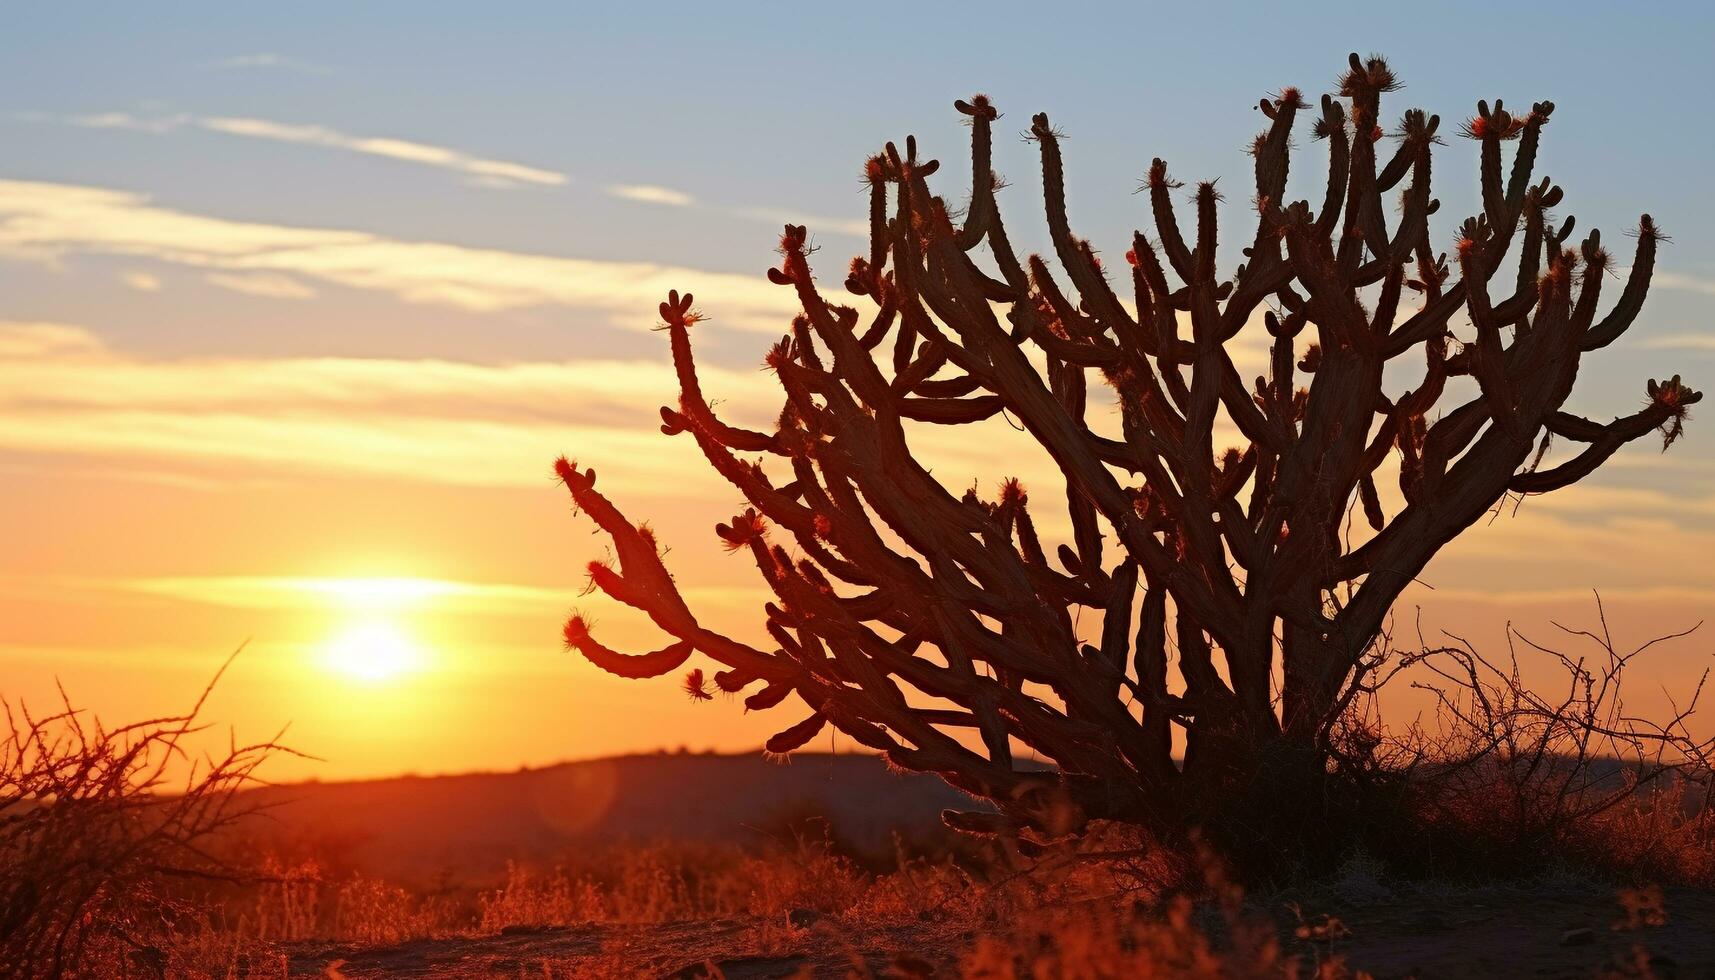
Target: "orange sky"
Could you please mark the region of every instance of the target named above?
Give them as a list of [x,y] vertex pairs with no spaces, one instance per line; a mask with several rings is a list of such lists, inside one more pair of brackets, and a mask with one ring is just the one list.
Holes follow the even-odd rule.
[[[705,387],[731,420],[766,426],[779,401],[759,359],[793,313],[790,297],[763,278],[782,219],[809,222],[826,278],[862,247],[857,165],[882,141],[914,127],[931,151],[957,164],[967,137],[948,105],[981,84],[1019,119],[1045,106],[1069,132],[1073,219],[1109,248],[1147,218],[1131,190],[1150,155],[1168,156],[1182,175],[1243,175],[1257,96],[1293,82],[1316,92],[1345,56],[1320,44],[1247,43],[1268,55],[1166,100],[1173,64],[1139,77],[1133,51],[1043,50],[1043,62],[921,51],[848,119],[828,116],[842,82],[866,70],[867,24],[727,27],[724,58],[700,64],[697,24],[613,16],[474,39],[430,18],[402,24],[351,12],[339,31],[223,20],[94,28],[39,12],[35,45],[10,62],[0,114],[10,156],[0,171],[0,695],[44,704],[60,681],[75,700],[114,722],[184,707],[231,650],[247,644],[206,711],[248,739],[291,725],[287,742],[323,761],[280,759],[276,779],[492,769],[664,747],[751,749],[783,723],[728,702],[691,703],[675,683],[615,680],[559,649],[559,626],[574,606],[599,620],[603,642],[633,651],[659,644],[640,616],[582,592],[584,565],[607,549],[551,477],[562,452],[599,471],[602,489],[636,519],[649,518],[704,620],[755,639],[763,596],[752,568],[721,551],[712,530],[740,501],[685,441],[660,435],[656,409],[676,397],[654,308],[668,288],[693,291],[713,320],[697,327]],[[1408,634],[1419,605],[1432,641],[1446,628],[1498,653],[1508,619],[1537,640],[1595,623],[1595,588],[1622,643],[1689,627],[1715,611],[1715,436],[1699,418],[1667,456],[1648,438],[1628,447],[1593,480],[1505,512],[1448,549],[1398,610]],[[1708,306],[1715,293],[1715,205],[1700,191],[1710,135],[1691,132],[1648,152],[1603,138],[1600,119],[1623,110],[1657,133],[1684,108],[1645,99],[1645,80],[1542,93],[1540,73],[1502,64],[1509,31],[1493,31],[1495,79],[1449,70],[1433,36],[1413,28],[1390,54],[1411,87],[1394,101],[1457,116],[1479,97],[1564,98],[1542,152],[1584,226],[1599,224],[1627,262],[1631,244],[1617,233],[1650,208],[1676,237],[1638,327],[1593,363],[1571,408],[1599,420],[1636,410],[1646,379],[1681,372],[1699,389],[1715,379]],[[1060,482],[1027,440],[998,421],[974,430],[925,432],[917,442],[949,487],[992,486],[1014,474],[1039,494]],[[1632,675],[1635,707],[1661,707],[1715,662],[1702,632],[1661,649]],[[1455,139],[1436,158],[1443,241],[1474,198],[1474,149]],[[1040,248],[1029,149],[999,147],[1020,240]],[[1660,36],[1554,37],[1568,60]],[[753,67],[779,61],[802,83],[787,93]],[[618,91],[610,81],[645,57],[660,71]],[[1316,196],[1319,161],[1295,167],[1293,193]],[[1255,330],[1235,341],[1241,372],[1261,363]],[[964,196],[956,164],[937,177],[951,198]],[[296,39],[302,50],[257,54],[276,38]],[[1247,221],[1243,201],[1224,205],[1223,221]],[[1306,135],[1300,159],[1322,160]]]
[[[0,606],[8,693],[47,698],[55,678],[105,718],[133,717],[182,706],[232,648],[249,643],[209,706],[208,716],[258,736],[290,722],[290,743],[327,761],[281,760],[276,778],[498,768],[659,747],[749,749],[780,725],[774,716],[746,716],[735,702],[691,703],[670,678],[644,683],[611,678],[559,649],[556,630],[573,606],[593,615],[610,645],[642,650],[660,639],[637,615],[597,596],[580,597],[583,563],[606,554],[606,541],[570,509],[548,472],[553,452],[599,443],[581,458],[598,468],[603,488],[634,516],[651,518],[679,577],[705,620],[755,639],[763,595],[744,559],[723,553],[711,530],[739,501],[703,468],[687,440],[662,437],[649,419],[673,390],[664,374],[638,365],[635,395],[614,398],[612,423],[587,437],[580,427],[513,422],[515,450],[497,440],[444,438],[436,428],[464,426],[467,408],[434,423],[361,418],[343,399],[298,395],[283,409],[257,387],[224,408],[211,405],[222,378],[248,375],[245,365],[154,365],[170,377],[159,396],[190,404],[149,408],[150,425],[216,439],[228,425],[266,442],[274,425],[313,432],[300,455],[260,464],[186,453],[165,459],[146,446],[115,446],[103,457],[53,461],[18,453],[7,469],[8,576]],[[1710,506],[1653,491],[1593,485],[1538,499],[1473,531],[1434,565],[1407,597],[1423,607],[1432,640],[1445,627],[1497,652],[1509,618],[1535,639],[1554,638],[1553,618],[1579,628],[1596,623],[1592,587],[1602,588],[1612,624],[1622,642],[1691,625],[1708,614],[1715,577],[1706,563],[1681,559],[1715,549],[1715,535],[1681,529],[1647,510]],[[965,441],[924,440],[940,474],[956,487],[1005,467],[1039,488],[1055,484],[1021,436],[1008,430]],[[1664,647],[1637,676],[1636,704],[1660,706],[1661,688],[1685,692],[1710,661],[1707,643],[1696,637]],[[763,376],[713,373],[705,380],[736,418],[756,417],[772,399]],[[101,373],[136,368],[109,352],[78,353],[76,388],[113,390]],[[79,423],[103,425],[155,396],[133,391],[121,406],[77,410]],[[401,472],[378,477],[370,439],[414,460]],[[1643,445],[1618,462],[1700,465]]]

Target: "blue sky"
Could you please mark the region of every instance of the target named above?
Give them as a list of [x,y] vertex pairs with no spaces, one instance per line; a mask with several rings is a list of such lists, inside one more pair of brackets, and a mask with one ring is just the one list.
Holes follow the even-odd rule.
[[[1287,85],[1325,92],[1351,51],[1386,53],[1406,86],[1383,104],[1389,121],[1411,106],[1442,114],[1437,246],[1474,207],[1476,148],[1456,133],[1478,98],[1556,102],[1538,170],[1562,185],[1581,229],[1598,226],[1623,267],[1638,213],[1650,211],[1670,236],[1647,309],[1629,337],[1591,362],[1572,406],[1598,419],[1635,410],[1646,378],[1682,373],[1699,388],[1715,384],[1715,196],[1708,187],[1715,133],[1707,124],[1715,9],[1701,4],[1182,5],[1032,6],[569,4],[288,4],[42,4],[12,10],[0,46],[0,519],[10,550],[0,570],[0,673],[42,679],[74,662],[112,668],[95,648],[218,650],[250,634],[284,664],[326,625],[268,590],[275,576],[422,575],[484,583],[469,596],[507,595],[507,610],[463,628],[484,664],[534,664],[492,682],[513,692],[563,668],[547,643],[564,604],[517,598],[574,589],[594,545],[565,515],[544,474],[553,454],[579,451],[700,545],[731,494],[691,472],[696,460],[655,434],[654,407],[672,397],[660,336],[646,330],[665,286],[692,287],[714,319],[698,337],[732,410],[766,419],[775,396],[754,368],[791,304],[762,279],[783,219],[809,223],[829,277],[860,249],[861,163],[885,141],[913,134],[945,164],[939,184],[951,201],[964,199],[966,133],[950,102],[983,90],[1003,109],[996,167],[1013,182],[1000,201],[1025,246],[1042,246],[1033,148],[1011,138],[1042,110],[1068,135],[1069,205],[1077,230],[1116,255],[1148,214],[1133,189],[1155,155],[1182,179],[1225,177],[1224,240],[1248,238],[1249,138],[1264,125],[1256,100]],[[1699,618],[1711,608],[1715,574],[1673,556],[1715,547],[1715,428],[1700,418],[1665,460],[1646,439],[1585,486],[1538,505],[1445,570],[1444,594],[1538,582],[1556,597],[1593,586],[1629,596],[1634,620]],[[251,599],[176,617],[151,605],[193,579]],[[1301,131],[1290,193],[1319,201],[1323,155]],[[472,766],[582,753],[577,742],[471,756]],[[687,579],[718,591],[722,566],[687,547]],[[685,706],[655,707],[629,690],[602,695],[675,724]],[[1006,461],[971,451],[963,462],[995,476]],[[709,744],[737,744],[755,733],[737,724]]]
[[[285,5],[38,5],[11,18],[0,76],[9,175],[139,190],[166,202],[228,217],[384,231],[388,234],[543,252],[657,260],[750,272],[769,249],[768,227],[750,230],[721,216],[611,201],[599,189],[614,183],[672,186],[714,206],[782,208],[846,218],[862,213],[854,173],[880,140],[912,131],[944,158],[963,154],[952,98],[987,90],[1022,131],[1032,111],[1046,110],[1071,136],[1075,213],[1096,239],[1124,240],[1140,210],[1122,197],[1155,154],[1188,176],[1244,175],[1242,149],[1256,125],[1255,98],[1286,83],[1322,91],[1352,49],[1387,53],[1408,85],[1391,103],[1440,111],[1452,124],[1480,97],[1558,100],[1547,160],[1580,215],[1612,228],[1651,207],[1679,237],[1671,261],[1690,271],[1715,272],[1715,254],[1690,232],[1715,220],[1714,195],[1695,193],[1701,163],[1715,155],[1715,134],[1695,122],[1712,75],[1705,56],[1715,17],[1703,4],[1558,5],[1551,17],[1530,6],[1439,4],[1428,19],[1405,5],[1305,5],[1291,18],[1273,7],[1126,4],[1067,16],[1016,3],[934,11],[887,5],[509,4],[477,23],[459,4],[303,4]],[[26,123],[18,116],[119,112],[249,117],[415,140],[565,173],[569,183],[551,192],[496,194],[383,161],[196,133],[155,140],[125,131],[80,131]],[[1457,142],[1444,154],[1439,192],[1453,206],[1469,187]],[[244,69],[212,66],[269,54],[287,65]],[[1002,157],[1014,179],[1029,177],[1029,153]]]

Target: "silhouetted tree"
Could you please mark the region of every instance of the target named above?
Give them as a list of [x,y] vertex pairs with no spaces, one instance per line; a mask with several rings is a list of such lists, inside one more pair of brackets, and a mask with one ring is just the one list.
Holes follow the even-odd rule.
[[[877,307],[869,319],[825,296],[812,278],[805,228],[787,226],[771,281],[794,290],[803,312],[766,358],[787,396],[773,433],[732,427],[710,410],[692,360],[693,299],[673,293],[660,308],[681,387],[678,408],[662,408],[663,432],[688,435],[752,506],[716,531],[729,548],[749,554],[777,598],[765,610],[775,649],[757,649],[704,627],[679,593],[649,529],[631,522],[595,489],[595,475],[561,459],[557,469],[577,504],[612,537],[618,564],[591,563],[594,586],[647,614],[676,641],[652,654],[626,655],[604,647],[574,615],[564,638],[598,667],[629,678],[665,675],[699,652],[723,666],[712,682],[756,710],[798,699],[809,714],[768,741],[771,753],[800,748],[828,724],[908,770],[933,771],[1001,812],[947,816],[965,830],[1062,832],[1095,817],[1179,827],[1248,786],[1298,787],[1331,769],[1329,731],[1376,668],[1376,640],[1397,597],[1437,552],[1509,494],[1541,494],[1576,483],[1628,442],[1660,429],[1670,444],[1698,394],[1678,381],[1650,382],[1642,410],[1603,424],[1562,411],[1585,354],[1613,343],[1640,313],[1661,235],[1646,214],[1622,296],[1604,317],[1597,304],[1611,261],[1596,232],[1570,248],[1573,219],[1551,220],[1562,189],[1531,175],[1551,102],[1518,115],[1482,101],[1462,132],[1480,147],[1481,213],[1461,224],[1451,260],[1431,250],[1431,158],[1440,119],[1413,109],[1386,135],[1378,102],[1399,85],[1383,59],[1352,57],[1335,96],[1322,97],[1312,132],[1329,146],[1326,193],[1319,207],[1284,200],[1294,125],[1309,108],[1294,88],[1260,102],[1269,127],[1254,140],[1256,229],[1232,278],[1216,275],[1218,193],[1212,181],[1194,188],[1194,238],[1183,237],[1166,163],[1155,159],[1145,182],[1157,238],[1136,234],[1127,257],[1131,306],[1096,253],[1067,223],[1060,135],[1038,114],[1027,133],[1040,150],[1046,217],[1059,272],[1040,256],[1017,256],[997,206],[990,148],[997,111],[983,95],[955,104],[971,123],[973,192],[961,222],[927,184],[939,165],[893,145],[867,163],[871,236],[868,255],[853,260],[844,287]],[[1072,542],[1049,558],[1024,488],[1009,479],[993,499],[945,488],[911,452],[911,424],[961,425],[1008,413],[1064,473]],[[1258,316],[1273,342],[1268,373],[1246,386],[1226,346]],[[1117,405],[1117,432],[1101,433],[1086,415],[1096,397]],[[1397,453],[1399,496],[1378,492],[1377,473]],[[1013,763],[1018,744],[1057,764],[1051,774]],[[1583,444],[1563,462],[1542,468],[1553,438]],[[1081,637],[1077,607],[1102,611],[1099,633]],[[1242,433],[1243,448],[1216,449],[1219,420]],[[1394,365],[1411,366],[1412,387],[1389,390]],[[1345,543],[1355,506],[1370,530]],[[1403,186],[1394,220],[1382,196]],[[694,694],[707,694],[700,670],[687,680]]]

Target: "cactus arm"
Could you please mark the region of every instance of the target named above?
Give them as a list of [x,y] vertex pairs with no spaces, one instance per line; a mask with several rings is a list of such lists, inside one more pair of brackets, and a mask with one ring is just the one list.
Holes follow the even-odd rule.
[[1471,361],[1471,373],[1476,377],[1490,417],[1502,426],[1516,427],[1516,414],[1512,392],[1507,381],[1499,324],[1493,310],[1484,277],[1479,268],[1483,242],[1468,236],[1460,240],[1459,260],[1466,287],[1466,308],[1477,331],[1477,341]]
[[1676,438],[1687,409],[1701,400],[1702,393],[1685,387],[1676,376],[1666,383],[1648,382],[1650,402],[1643,410],[1601,426],[1575,417],[1557,418],[1557,425],[1563,432],[1576,433],[1574,437],[1589,444],[1585,449],[1567,461],[1550,469],[1517,474],[1508,482],[1508,489],[1520,493],[1545,493],[1571,485],[1591,473],[1624,445],[1658,429],[1664,430],[1664,448]]
[[601,644],[590,635],[586,622],[580,617],[575,616],[566,624],[565,633],[567,646],[578,651],[597,668],[620,677],[632,679],[643,679],[659,677],[678,669],[687,662],[694,649],[690,642],[679,641],[654,652],[636,655],[622,654]]
[[1585,335],[1582,348],[1587,351],[1599,349],[1611,343],[1627,330],[1635,320],[1641,309],[1649,288],[1660,234],[1651,217],[1646,214],[1640,220],[1638,230],[1638,243],[1632,267],[1620,299],[1608,315]]
[[1165,161],[1157,157],[1152,162],[1146,178],[1158,240],[1172,267],[1179,277],[1188,282],[1193,278],[1192,257],[1182,238],[1172,204],[1171,192],[1181,185],[1169,177]]
[[1316,234],[1325,239],[1332,234],[1339,220],[1350,174],[1350,144],[1347,133],[1344,107],[1325,94],[1321,101],[1323,115],[1316,128],[1316,136],[1329,142],[1329,172],[1323,205],[1314,218]]
[[1049,124],[1046,114],[1037,114],[1033,119],[1031,134],[1039,145],[1044,189],[1043,197],[1050,235],[1061,263],[1098,322],[1114,333],[1135,332],[1137,326],[1119,302],[1086,244],[1075,240],[1071,232],[1066,212],[1063,163],[1057,134]]

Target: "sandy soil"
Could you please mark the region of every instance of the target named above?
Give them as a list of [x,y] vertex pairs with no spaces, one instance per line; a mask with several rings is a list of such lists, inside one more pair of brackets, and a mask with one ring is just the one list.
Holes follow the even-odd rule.
[[[1319,945],[1288,937],[1289,946],[1310,962],[1331,950],[1375,977],[1591,977],[1596,976],[1715,977],[1715,894],[1670,889],[1659,904],[1645,899],[1628,911],[1613,893],[1583,889],[1497,887],[1461,890],[1439,889],[1316,896],[1316,907],[1340,919],[1350,936]],[[946,971],[974,936],[966,927],[934,922],[855,929],[831,917],[795,928],[779,923],[732,919],[637,927],[611,925],[509,930],[504,935],[430,940],[359,949],[300,943],[288,950],[294,977],[539,977],[550,963],[556,976],[577,976],[579,966],[621,963],[637,976],[693,978],[706,975],[709,962],[730,980],[799,976],[844,977],[860,962],[872,976],[920,976],[923,965]],[[1282,899],[1266,910],[1280,921],[1284,936],[1291,937],[1296,921]],[[908,950],[917,962],[896,960],[898,950]]]
[[341,978],[400,977],[497,977],[540,976],[542,965],[551,963],[555,976],[575,976],[580,965],[621,963],[636,976],[690,978],[723,975],[730,980],[793,977],[808,968],[813,976],[842,977],[859,961],[877,976],[898,975],[893,950],[916,949],[931,962],[950,963],[959,944],[959,934],[927,927],[874,929],[856,935],[831,919],[800,930],[774,929],[780,940],[759,944],[758,935],[772,925],[742,918],[635,927],[605,925],[516,930],[497,936],[412,941],[401,945],[358,949],[303,944],[289,951],[291,975]]
[[1501,887],[1450,893],[1429,890],[1362,901],[1334,901],[1328,907],[1352,933],[1332,946],[1354,967],[1382,977],[1587,977],[1598,976],[1715,977],[1715,894],[1684,890],[1668,890],[1658,903],[1645,898],[1634,902],[1631,912],[1611,891]]

